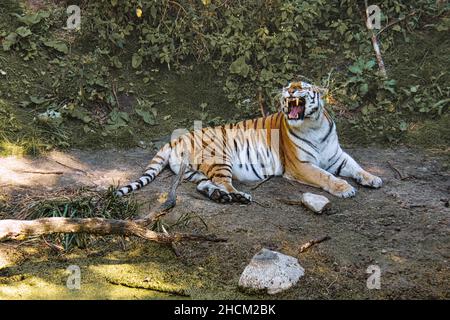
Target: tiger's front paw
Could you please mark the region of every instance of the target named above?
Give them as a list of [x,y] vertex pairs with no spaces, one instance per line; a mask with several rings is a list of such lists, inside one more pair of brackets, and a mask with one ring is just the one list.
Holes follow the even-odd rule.
[[378,177],[367,172],[363,172],[357,177],[356,181],[360,184],[364,186],[366,186],[374,188],[379,188],[381,187],[383,183],[382,179]]
[[335,196],[343,198],[347,198],[352,197],[356,195],[356,189],[347,182],[346,181],[341,179],[337,179],[337,180],[334,184],[332,189],[328,191]]

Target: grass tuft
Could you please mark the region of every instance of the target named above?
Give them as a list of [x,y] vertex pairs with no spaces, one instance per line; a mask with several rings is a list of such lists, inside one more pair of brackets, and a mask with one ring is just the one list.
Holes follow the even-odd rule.
[[[50,217],[93,218],[95,217],[113,219],[129,219],[135,216],[139,209],[139,203],[132,197],[119,197],[115,195],[115,188],[111,187],[106,191],[99,191],[83,187],[84,188],[68,189],[66,188],[48,193],[42,192],[12,197],[8,202],[0,201],[0,215],[7,216],[16,219],[36,219]],[[83,234],[65,234],[48,237],[56,244],[63,247],[66,251],[75,246],[80,247],[86,247],[92,236]]]

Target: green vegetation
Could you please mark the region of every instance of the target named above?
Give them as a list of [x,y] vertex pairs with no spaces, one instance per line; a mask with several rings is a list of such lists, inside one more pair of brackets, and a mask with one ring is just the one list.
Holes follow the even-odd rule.
[[[52,148],[81,147],[133,147],[142,139],[149,143],[179,127],[191,127],[194,119],[204,119],[210,126],[259,114],[257,99],[259,91],[273,112],[277,109],[278,89],[292,79],[303,79],[329,88],[330,109],[339,123],[344,142],[394,142],[425,143],[429,125],[449,128],[449,118],[444,116],[449,107],[450,77],[447,71],[450,41],[447,35],[450,24],[449,5],[433,0],[404,1],[400,0],[384,0],[379,5],[382,11],[382,27],[402,18],[379,35],[383,57],[387,67],[388,78],[380,76],[371,43],[364,21],[364,7],[356,0],[327,1],[323,0],[306,1],[248,0],[237,2],[180,0],[176,1],[130,0],[74,1],[81,7],[82,25],[81,30],[66,30],[66,3],[47,1],[4,0],[0,11],[0,154],[35,154]],[[447,145],[445,139],[433,140],[433,145]]]

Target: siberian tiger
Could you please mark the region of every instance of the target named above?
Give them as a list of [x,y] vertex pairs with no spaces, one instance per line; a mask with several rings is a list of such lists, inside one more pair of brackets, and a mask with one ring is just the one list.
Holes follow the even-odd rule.
[[182,161],[189,161],[183,179],[197,183],[197,190],[213,200],[221,203],[232,202],[248,203],[253,200],[249,194],[236,190],[232,182],[233,178],[242,181],[257,181],[272,176],[282,176],[312,186],[321,188],[336,196],[344,198],[355,196],[356,191],[354,187],[338,176],[354,178],[361,185],[378,188],[383,184],[381,179],[362,169],[354,159],[341,149],[338,140],[335,124],[325,109],[320,90],[306,82],[293,82],[281,90],[281,110],[277,113],[267,116],[211,128],[198,129],[181,135],[163,146],[152,160],[143,175],[136,181],[118,190],[117,195],[122,196],[149,184],[168,163],[173,172],[178,173]]

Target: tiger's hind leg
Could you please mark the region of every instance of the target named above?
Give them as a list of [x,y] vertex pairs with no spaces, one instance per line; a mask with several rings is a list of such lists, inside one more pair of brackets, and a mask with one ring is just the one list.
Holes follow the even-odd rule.
[[212,200],[220,203],[224,203],[231,202],[232,198],[226,190],[216,185],[205,175],[202,172],[194,170],[187,170],[183,176],[184,180],[191,181],[189,182],[197,183],[197,190]]
[[215,182],[207,178],[200,181],[197,186],[197,190],[212,200],[216,202],[223,203],[228,203],[235,202],[247,204],[251,202],[252,199],[250,195],[243,192],[238,191],[230,184],[225,184],[222,182]]
[[236,202],[246,204],[251,202],[253,198],[249,194],[239,191],[235,189],[232,183],[232,178],[231,165],[227,164],[217,164],[213,166],[213,170],[209,170],[210,174],[211,181],[220,188],[219,194],[226,193],[231,197],[231,202]]
[[[221,203],[237,202],[246,204],[251,202],[252,198],[249,194],[236,190],[232,184],[232,180],[231,169],[228,172],[227,168],[231,168],[228,165],[224,165],[220,170],[206,170],[208,174],[208,177],[204,174],[198,171],[191,173],[190,181],[197,182],[197,190],[208,197],[212,200]],[[221,166],[223,165],[213,165],[213,168],[217,166]]]

